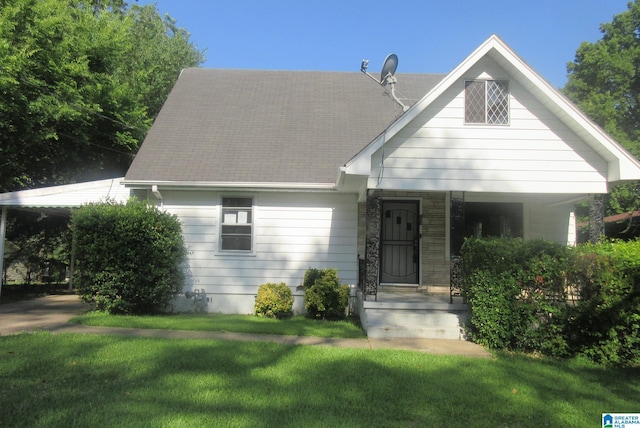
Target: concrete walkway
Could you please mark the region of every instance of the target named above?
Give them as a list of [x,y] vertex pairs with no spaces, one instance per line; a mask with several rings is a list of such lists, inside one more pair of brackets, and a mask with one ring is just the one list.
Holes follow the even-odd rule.
[[0,305],[0,336],[40,329],[58,333],[103,334],[132,337],[144,337],[178,339],[212,339],[246,341],[266,341],[288,345],[330,346],[344,348],[381,349],[397,349],[417,351],[432,354],[456,355],[483,358],[488,358],[492,355],[479,345],[461,340],[421,339],[345,339],[298,336],[287,336],[194,331],[94,327],[68,323],[69,318],[87,311],[89,307],[77,295],[53,295],[45,297]]

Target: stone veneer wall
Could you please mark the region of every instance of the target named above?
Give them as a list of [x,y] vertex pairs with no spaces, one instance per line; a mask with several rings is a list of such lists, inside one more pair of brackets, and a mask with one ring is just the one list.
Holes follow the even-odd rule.
[[[421,253],[422,265],[421,269],[422,279],[422,285],[427,287],[438,286],[449,287],[449,260],[445,260],[446,250],[446,192],[408,192],[384,191],[378,194],[383,198],[415,200],[421,198],[422,216],[422,241]],[[366,206],[365,202],[360,202],[358,212],[358,251],[359,257],[364,258],[365,250],[365,242]]]

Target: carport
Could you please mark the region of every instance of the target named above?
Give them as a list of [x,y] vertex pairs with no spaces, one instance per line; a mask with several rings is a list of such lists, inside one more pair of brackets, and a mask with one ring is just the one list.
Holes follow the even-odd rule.
[[[9,209],[14,210],[20,210],[37,211],[45,213],[63,213],[68,214],[72,208],[76,208],[88,203],[94,203],[109,200],[117,202],[127,202],[131,191],[122,184],[123,177],[116,178],[89,182],[10,192],[0,194],[0,205],[2,209],[0,219],[0,275],[4,270],[4,254],[7,217]],[[72,287],[73,261],[72,253],[70,283],[70,288]],[[0,294],[2,282],[0,280]]]

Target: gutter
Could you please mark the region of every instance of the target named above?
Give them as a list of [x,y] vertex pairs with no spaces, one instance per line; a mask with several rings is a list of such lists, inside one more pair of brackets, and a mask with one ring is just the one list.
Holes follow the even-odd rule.
[[224,182],[181,181],[123,180],[122,184],[127,188],[136,189],[150,189],[159,200],[163,198],[158,189],[161,187],[165,189],[169,189],[174,188],[183,190],[187,189],[198,190],[232,190],[236,189],[249,190],[272,191],[278,192],[287,191],[336,191],[338,186],[334,183],[278,183],[240,182],[236,183]]

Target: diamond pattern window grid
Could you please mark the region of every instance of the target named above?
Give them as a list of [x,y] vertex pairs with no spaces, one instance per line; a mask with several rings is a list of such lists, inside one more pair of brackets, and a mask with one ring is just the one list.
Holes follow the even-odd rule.
[[467,81],[465,84],[465,123],[485,123],[486,118],[485,101],[485,83],[481,81]]
[[508,124],[509,120],[508,89],[508,82],[500,81],[487,81],[487,123],[492,124]]
[[490,124],[495,124],[504,125],[509,123],[508,82],[504,81],[467,81],[465,84],[465,123]]

